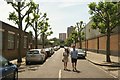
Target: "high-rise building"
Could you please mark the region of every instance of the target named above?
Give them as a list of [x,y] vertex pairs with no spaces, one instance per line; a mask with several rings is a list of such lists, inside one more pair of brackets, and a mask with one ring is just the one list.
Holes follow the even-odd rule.
[[66,33],[59,33],[59,39],[64,41],[65,39],[66,41]]
[[67,28],[67,38],[68,38],[74,29],[74,28],[75,27],[71,26]]

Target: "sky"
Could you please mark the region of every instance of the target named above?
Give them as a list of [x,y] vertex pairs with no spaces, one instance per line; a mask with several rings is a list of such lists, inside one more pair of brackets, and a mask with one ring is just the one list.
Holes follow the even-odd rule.
[[[49,23],[52,28],[53,34],[47,38],[52,38],[56,37],[59,38],[59,33],[67,33],[67,27],[74,26],[76,25],[76,23],[81,21],[81,19],[84,23],[88,24],[87,23],[91,20],[89,19],[91,15],[90,15],[88,11],[89,11],[88,4],[93,1],[93,2],[97,2],[99,0],[83,0],[85,1],[81,0],[33,0],[38,4],[39,4],[40,11],[43,13],[47,12],[47,16],[49,19]],[[0,3],[0,20],[9,24],[17,27],[18,26],[13,23],[13,22],[8,20],[7,18],[8,18],[10,12],[13,12],[13,7],[12,9],[11,5],[8,4],[4,1],[6,0],[1,0]],[[33,30],[32,29],[32,28],[28,28],[27,31]]]

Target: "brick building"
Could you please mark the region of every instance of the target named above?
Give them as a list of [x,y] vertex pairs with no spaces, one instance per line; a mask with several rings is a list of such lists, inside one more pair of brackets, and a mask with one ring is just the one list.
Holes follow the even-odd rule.
[[[1,54],[5,57],[10,60],[18,58],[18,49],[19,43],[18,36],[19,38],[18,29],[17,28],[8,24],[4,22],[0,21],[0,46],[1,44],[0,48]],[[29,49],[31,45],[32,47],[32,42],[31,44],[32,40],[31,42],[32,39],[29,38],[31,38],[29,34],[27,32],[23,32],[22,30],[22,35],[23,33],[22,38],[23,42],[22,40],[22,44],[23,48],[22,46],[22,51],[21,55],[22,57],[26,55],[26,51],[28,50],[28,47]]]

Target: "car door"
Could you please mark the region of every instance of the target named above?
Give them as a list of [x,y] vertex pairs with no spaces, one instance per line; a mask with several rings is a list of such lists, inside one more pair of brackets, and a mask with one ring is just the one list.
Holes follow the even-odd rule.
[[2,76],[4,79],[2,80],[6,79],[13,80],[14,76],[14,72],[15,70],[13,65],[11,63],[10,65],[8,61],[3,59],[2,64]]

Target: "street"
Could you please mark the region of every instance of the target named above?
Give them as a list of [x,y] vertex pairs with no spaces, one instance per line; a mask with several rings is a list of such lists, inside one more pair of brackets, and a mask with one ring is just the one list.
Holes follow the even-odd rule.
[[[120,9],[120,0],[98,0],[94,1],[90,0],[1,0],[0,5],[0,16],[1,14],[0,21],[0,61],[1,65],[0,66],[0,80],[5,80],[9,79],[14,80],[37,80],[45,79],[67,80],[65,79],[72,80],[116,80],[120,79],[120,55],[119,57],[120,49]],[[68,57],[70,51],[71,55]],[[77,68],[76,65],[76,60],[77,62]],[[71,60],[72,57],[72,62]],[[67,69],[66,67],[67,64]]]
[[85,59],[78,59],[77,69],[80,71],[79,73],[75,72],[72,71],[71,61],[69,58],[68,69],[70,69],[70,71],[64,71],[63,68],[63,62],[61,61],[62,59],[62,54],[64,50],[65,49],[60,49],[57,51],[49,58],[42,64],[35,64],[27,65],[27,67],[24,63],[19,70],[18,76],[19,78],[19,80],[27,78],[31,79],[32,77],[32,79],[35,78],[54,78],[58,79],[73,78],[82,78],[83,80],[86,79],[91,78],[91,80],[95,79],[96,80],[100,79],[103,80],[103,79],[106,80],[115,80],[111,78],[113,78],[113,77],[97,66],[91,63]]

